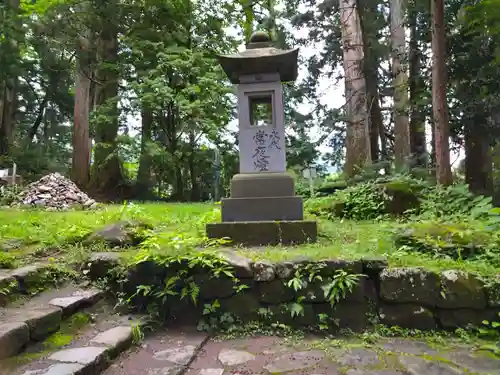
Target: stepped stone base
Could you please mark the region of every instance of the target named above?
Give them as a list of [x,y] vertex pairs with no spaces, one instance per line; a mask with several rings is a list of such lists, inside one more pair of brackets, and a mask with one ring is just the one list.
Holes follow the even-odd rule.
[[207,224],[206,228],[208,238],[215,239],[230,238],[232,245],[254,246],[283,245],[301,244],[306,243],[316,242],[317,238],[317,223],[313,221],[296,220],[298,221],[262,221],[240,222],[227,222]]
[[295,196],[287,196],[283,197],[262,197],[230,198],[221,200],[221,216],[222,222],[264,221],[298,221],[303,220],[303,202],[301,197]]

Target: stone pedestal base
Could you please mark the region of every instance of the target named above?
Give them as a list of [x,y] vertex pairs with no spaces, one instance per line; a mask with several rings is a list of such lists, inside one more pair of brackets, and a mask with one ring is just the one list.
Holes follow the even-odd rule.
[[256,174],[239,174],[234,176],[231,182],[231,198],[221,200],[221,209],[222,223],[206,224],[207,236],[214,239],[227,237],[231,239],[233,244],[248,246],[274,245],[281,244],[287,245],[311,242],[316,242],[317,236],[317,227],[316,222],[303,220],[303,202],[301,197],[295,196],[294,182],[292,177],[286,173],[260,173]]
[[208,238],[215,239],[227,238],[231,239],[231,245],[256,246],[279,245],[293,245],[316,242],[317,238],[317,223],[314,221],[255,221],[251,222],[227,222],[207,224],[206,228]]
[[294,182],[292,177],[286,173],[258,173],[254,174],[236,174],[231,181],[231,198],[222,199],[221,206],[222,222],[249,221],[272,221],[279,220],[290,221],[303,220],[303,205],[302,198],[295,196]]
[[223,199],[221,203],[221,217],[223,222],[263,221],[290,221],[303,220],[303,202],[301,197],[292,196],[286,197],[261,197],[233,198]]

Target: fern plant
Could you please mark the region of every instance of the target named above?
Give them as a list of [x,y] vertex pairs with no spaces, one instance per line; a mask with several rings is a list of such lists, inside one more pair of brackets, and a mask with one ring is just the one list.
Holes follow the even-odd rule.
[[360,274],[351,274],[343,270],[337,270],[334,275],[330,282],[322,286],[324,293],[325,299],[329,302],[332,307],[347,297],[348,294],[351,293],[356,286],[364,275]]

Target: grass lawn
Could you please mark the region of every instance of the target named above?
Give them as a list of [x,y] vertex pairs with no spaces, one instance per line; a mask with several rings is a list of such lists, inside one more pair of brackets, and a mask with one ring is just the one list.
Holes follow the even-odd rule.
[[[165,204],[134,204],[127,207],[119,205],[108,205],[97,211],[48,212],[38,211],[22,211],[11,209],[0,210],[0,244],[22,242],[18,249],[0,252],[0,267],[14,267],[33,262],[38,259],[49,259],[57,263],[71,263],[83,260],[92,251],[105,251],[106,249],[86,248],[74,241],[94,230],[123,219],[141,220],[149,223],[155,228],[154,242],[161,251],[171,252],[180,251],[192,251],[195,246],[202,244],[206,222],[216,222],[220,220],[218,206],[211,204]],[[254,259],[285,260],[304,256],[319,259],[331,258],[356,259],[368,256],[387,256],[390,266],[423,266],[432,270],[459,269],[478,272],[485,275],[500,274],[500,269],[483,261],[460,261],[413,252],[413,253],[397,250],[393,243],[392,232],[399,224],[395,221],[383,221],[379,222],[339,220],[331,221],[319,219],[319,241],[315,244],[292,247],[273,247],[253,249],[239,249],[242,253]],[[125,251],[124,256],[137,254],[137,248]]]

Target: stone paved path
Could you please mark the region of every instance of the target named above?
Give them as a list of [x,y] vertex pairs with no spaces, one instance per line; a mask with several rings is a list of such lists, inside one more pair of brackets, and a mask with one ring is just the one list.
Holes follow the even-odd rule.
[[160,333],[146,340],[141,347],[116,359],[113,364],[103,374],[108,375],[275,375],[279,374],[296,375],[441,375],[480,374],[500,375],[500,361],[482,353],[473,352],[472,347],[448,344],[447,349],[436,349],[421,341],[406,339],[385,339],[371,346],[364,345],[361,341],[345,340],[328,341],[310,338],[293,343],[289,340],[277,337],[257,337],[219,341],[209,339],[203,334],[187,331]]

